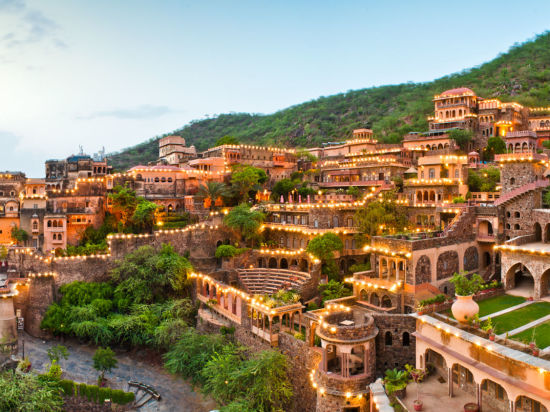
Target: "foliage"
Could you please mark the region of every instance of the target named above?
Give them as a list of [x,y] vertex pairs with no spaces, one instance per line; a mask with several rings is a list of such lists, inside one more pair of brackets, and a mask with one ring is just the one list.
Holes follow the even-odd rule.
[[136,192],[128,187],[123,187],[118,184],[108,196],[112,210],[118,223],[117,231],[122,232],[131,232],[138,233],[151,231],[154,225],[155,219],[155,214],[158,208],[156,204],[136,195]]
[[142,232],[151,232],[155,223],[155,214],[159,206],[156,204],[145,199],[140,198],[132,216],[131,220],[135,231]]
[[272,199],[276,202],[280,201],[281,196],[283,196],[284,200],[288,202],[289,193],[295,190],[298,182],[290,179],[285,178],[280,180],[273,186],[271,195]]
[[492,333],[494,328],[491,317],[489,317],[483,322],[482,326],[481,326],[483,330],[489,333]]
[[[353,129],[363,127],[367,121],[372,124],[375,137],[382,143],[397,143],[407,132],[428,130],[426,117],[433,114],[433,96],[451,88],[466,86],[474,89],[480,96],[518,102],[530,106],[547,106],[550,98],[548,58],[550,51],[550,33],[546,32],[523,44],[515,44],[507,53],[503,53],[491,61],[479,66],[424,83],[408,83],[349,91],[331,96],[324,96],[268,115],[241,113],[223,114],[192,122],[174,133],[184,137],[188,143],[196,145],[198,150],[203,150],[214,145],[218,138],[229,134],[246,143],[284,147],[299,146],[316,146],[329,140],[344,140],[350,138]],[[110,156],[116,170],[139,164],[145,164],[158,158],[158,137]]]
[[197,195],[198,197],[210,200],[210,210],[214,210],[216,200],[225,196],[229,194],[227,186],[222,182],[210,181],[203,185],[200,186]]
[[4,245],[0,245],[0,260],[5,260],[7,258],[8,254],[8,250],[6,246]]
[[353,196],[355,198],[359,198],[361,194],[361,190],[357,187],[355,186],[351,186],[347,189],[346,194]]
[[125,392],[119,389],[101,388],[95,385],[88,385],[84,383],[78,384],[76,382],[69,380],[61,380],[59,384],[63,392],[67,396],[79,396],[88,398],[90,400],[100,404],[104,403],[105,399],[110,399],[114,404],[124,405],[134,401],[136,395],[132,392]]
[[431,298],[419,301],[419,306],[424,307],[430,305],[441,303],[444,303],[447,298],[445,294],[439,294]]
[[306,249],[310,253],[322,261],[328,261],[334,259],[333,252],[343,250],[344,245],[342,241],[339,236],[331,232],[329,232],[322,235],[318,235],[310,241]]
[[467,147],[469,142],[471,142],[474,136],[474,134],[471,130],[454,129],[449,132],[449,138],[454,140],[457,144],[463,151],[467,151]]
[[319,284],[318,288],[323,302],[348,296],[352,295],[352,290],[348,288],[345,284],[334,280],[330,280],[325,284]]
[[469,279],[464,273],[454,273],[453,277],[449,280],[455,287],[455,294],[459,296],[469,296],[474,294],[480,290],[480,286],[483,282],[483,279],[477,274],[473,274]]
[[259,238],[259,233],[261,225],[265,218],[265,215],[259,211],[251,209],[251,207],[243,203],[232,209],[224,218],[224,223],[230,228],[239,232],[242,238],[253,243],[257,239]]
[[409,373],[405,370],[399,370],[396,368],[386,370],[384,380],[385,387],[388,394],[390,395],[396,391],[405,388],[409,382],[410,378]]
[[239,145],[239,140],[235,137],[230,135],[226,135],[222,137],[221,137],[216,141],[215,146],[230,145]]
[[360,263],[355,264],[349,267],[349,272],[351,273],[367,271],[371,269],[371,266],[370,261],[366,261],[368,262],[362,264]]
[[392,192],[385,192],[381,199],[367,203],[366,207],[358,209],[355,215],[355,220],[357,223],[359,231],[362,236],[361,240],[369,239],[373,236],[396,233],[403,231],[408,221],[405,208],[395,202],[397,196]]
[[49,358],[51,362],[55,361],[58,362],[62,359],[67,359],[69,355],[68,351],[66,347],[62,345],[55,345],[47,350],[47,353]]
[[231,245],[222,245],[218,246],[215,253],[215,257],[218,258],[228,258],[236,256],[243,253],[247,250],[249,249],[245,248],[236,248],[235,246]]
[[63,411],[63,402],[59,386],[55,383],[31,373],[22,374],[22,373],[10,371],[0,372],[0,388],[2,388],[2,396],[0,396],[0,410],[4,411],[25,412],[30,412],[41,411],[46,412]]
[[502,138],[498,136],[493,136],[488,139],[487,146],[483,150],[483,156],[484,160],[490,161],[494,160],[494,156],[497,154],[501,154],[506,153],[506,144]]
[[468,181],[469,191],[474,192],[491,192],[496,190],[496,186],[500,183],[500,169],[497,167],[489,167],[477,171],[470,169],[468,173]]
[[286,290],[282,289],[271,295],[254,295],[254,299],[260,302],[264,305],[270,308],[278,307],[288,305],[294,304],[299,302],[300,296],[299,294],[291,290]]
[[27,241],[29,237],[28,233],[24,230],[16,226],[13,226],[11,230],[11,236],[12,240],[19,244],[23,244]]
[[543,202],[546,207],[550,207],[550,191],[549,191],[545,193],[544,192],[543,198]]
[[231,177],[231,188],[236,198],[240,201],[246,202],[247,201],[252,190],[258,191],[262,185],[268,181],[268,177],[264,170],[262,169],[247,165],[238,164],[233,167],[233,171]]
[[456,204],[461,204],[466,202],[466,200],[461,196],[457,196],[459,197],[454,197],[453,199],[453,203]]
[[101,379],[103,379],[106,372],[110,372],[114,368],[116,368],[118,362],[112,349],[108,347],[105,348],[99,347],[95,352],[92,359],[93,361],[93,366],[100,374]]
[[60,379],[62,374],[62,369],[59,364],[57,360],[52,360],[50,366],[46,375],[49,379],[54,380],[56,381]]

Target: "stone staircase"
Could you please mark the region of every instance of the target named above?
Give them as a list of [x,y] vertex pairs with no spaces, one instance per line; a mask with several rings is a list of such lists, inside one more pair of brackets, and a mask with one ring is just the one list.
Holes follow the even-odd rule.
[[458,213],[444,229],[442,236],[449,236],[451,237],[462,234],[459,232],[459,228],[463,226],[462,224],[465,220],[474,216],[472,212],[475,209],[472,207],[462,207]]
[[537,181],[526,184],[500,196],[500,198],[495,200],[494,205],[499,206],[504,205],[512,201],[525,194],[534,190],[545,188],[549,185],[547,180],[537,180]]
[[238,277],[240,282],[248,293],[253,294],[272,294],[282,289],[293,289],[299,293],[313,280],[308,272],[303,272],[290,270],[269,268],[254,268],[252,269],[237,269]]

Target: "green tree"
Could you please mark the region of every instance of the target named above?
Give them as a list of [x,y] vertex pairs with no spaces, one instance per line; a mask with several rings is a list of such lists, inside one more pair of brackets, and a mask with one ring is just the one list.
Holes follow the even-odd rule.
[[271,197],[275,202],[279,202],[281,196],[285,197],[284,198],[286,202],[288,199],[289,193],[296,189],[296,182],[289,179],[282,179],[275,184],[273,188]]
[[105,373],[110,371],[117,366],[118,362],[113,351],[108,347],[105,348],[99,347],[95,352],[92,359],[93,361],[93,367],[100,373],[99,380],[103,382]]
[[130,223],[130,220],[134,213],[138,203],[138,199],[135,192],[129,188],[118,185],[113,188],[113,192],[108,195],[108,197],[111,203],[113,212],[122,225],[125,226]]
[[140,231],[151,232],[155,224],[155,216],[156,212],[159,207],[158,205],[142,198],[140,198],[132,216],[131,220],[134,227]]
[[264,170],[256,167],[245,165],[237,165],[233,167],[233,172],[231,176],[231,188],[233,192],[238,200],[246,202],[248,199],[250,192],[254,190],[259,190],[263,184],[267,182],[268,177]]
[[28,233],[24,230],[16,226],[13,226],[11,230],[11,236],[12,240],[16,242],[18,244],[25,244],[29,237]]
[[217,146],[228,145],[238,145],[240,144],[239,140],[235,137],[230,135],[225,135],[217,140],[215,144],[216,148]]
[[47,353],[50,360],[52,362],[54,361],[59,362],[62,358],[66,360],[67,359],[69,355],[68,351],[66,347],[62,345],[55,345],[47,350]]
[[468,177],[468,186],[470,192],[488,192],[495,191],[497,186],[500,181],[500,169],[496,167],[488,167],[477,171],[473,170],[469,170]]
[[474,137],[474,133],[469,130],[456,129],[449,131],[449,138],[453,139],[457,144],[463,151],[467,151],[468,142],[469,143],[470,143]]
[[355,186],[351,186],[347,189],[346,194],[353,196],[355,198],[359,198],[361,194],[361,190],[357,187]]
[[495,154],[501,154],[506,153],[506,145],[503,139],[498,136],[488,138],[487,146],[483,150],[483,156],[485,160],[493,161]]
[[197,196],[201,198],[208,199],[210,200],[210,210],[213,210],[215,207],[215,203],[217,199],[227,195],[228,194],[228,190],[225,184],[221,182],[209,181],[205,185],[201,185],[198,190]]
[[242,253],[248,249],[242,248],[236,248],[235,246],[231,245],[221,245],[219,246],[218,246],[215,253],[215,257],[218,258],[228,258],[236,256]]
[[335,280],[330,280],[325,284],[319,284],[318,289],[320,293],[321,297],[323,303],[328,300],[332,300],[352,295],[352,290],[343,283]]
[[334,233],[329,232],[322,235],[318,235],[310,241],[306,249],[310,253],[319,259],[322,263],[323,273],[328,275],[329,279],[337,277],[338,271],[334,257],[334,252],[338,251],[342,251],[344,246],[342,241],[339,236]]
[[238,232],[242,238],[251,243],[252,248],[255,240],[259,238],[261,225],[265,219],[265,215],[261,212],[257,210],[254,210],[246,204],[240,204],[231,210],[224,218],[224,223],[230,228]]
[[355,215],[355,220],[357,223],[360,234],[359,239],[361,241],[369,240],[373,236],[385,234],[389,234],[403,231],[408,221],[406,210],[404,207],[396,203],[395,193],[389,192],[384,194],[382,198],[368,203],[365,207],[358,210]]

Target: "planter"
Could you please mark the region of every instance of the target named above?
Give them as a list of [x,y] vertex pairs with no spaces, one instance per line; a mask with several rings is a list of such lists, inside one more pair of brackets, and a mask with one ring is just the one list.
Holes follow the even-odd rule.
[[494,334],[490,334],[489,336],[489,340],[492,341],[496,340],[495,339],[495,335]]
[[466,323],[470,321],[479,311],[479,307],[477,303],[473,300],[473,295],[463,296],[457,295],[456,297],[457,299],[450,308],[456,320],[462,323]]
[[536,343],[534,342],[530,342],[529,344],[529,348],[532,350],[534,350],[536,347]]
[[422,411],[423,403],[421,400],[415,400],[413,403],[414,410],[417,411]]
[[536,348],[532,350],[532,354],[533,356],[538,357],[540,353],[540,350],[537,348]]
[[394,391],[393,395],[394,395],[400,399],[402,399],[406,398],[406,385],[404,388],[397,390]]
[[474,403],[468,403],[464,405],[464,412],[479,412],[479,408],[478,404]]

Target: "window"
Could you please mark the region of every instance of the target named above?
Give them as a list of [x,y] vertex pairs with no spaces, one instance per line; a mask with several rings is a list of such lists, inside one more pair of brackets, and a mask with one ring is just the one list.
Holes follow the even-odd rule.
[[392,346],[392,335],[390,331],[387,331],[385,334],[385,345],[388,346]]
[[402,338],[402,345],[405,346],[410,346],[410,336],[408,332],[404,332]]
[[33,222],[33,230],[38,230],[38,222],[34,221],[36,222]]
[[516,211],[514,214],[515,218],[520,218],[520,212]]
[[434,168],[430,168],[429,171],[429,177],[430,179],[434,179],[435,177],[435,170]]

